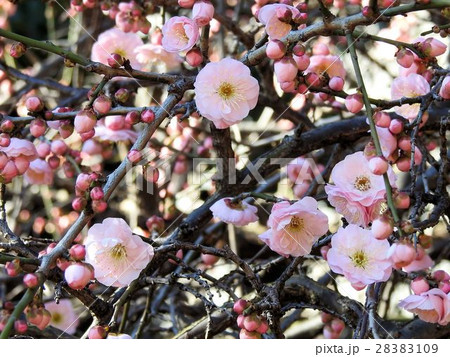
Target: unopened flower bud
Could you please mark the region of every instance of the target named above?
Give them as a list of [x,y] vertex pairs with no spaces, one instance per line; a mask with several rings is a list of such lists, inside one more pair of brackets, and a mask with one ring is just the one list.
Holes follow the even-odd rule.
[[76,260],[83,260],[85,257],[86,253],[86,249],[84,245],[79,244],[75,244],[69,249],[69,253],[72,258]]
[[43,110],[44,108],[44,104],[42,100],[39,97],[35,96],[30,96],[32,97],[28,97],[25,102],[25,105],[28,111],[33,112],[39,112]]
[[37,276],[37,275],[30,273],[31,274],[26,274],[23,279],[24,284],[29,288],[34,288],[38,286],[39,284],[39,279]]
[[90,192],[90,196],[92,200],[100,200],[104,198],[104,193],[102,187],[98,186],[97,186],[93,188],[92,189]]
[[16,58],[16,59],[21,57],[26,53],[27,49],[26,45],[25,44],[20,42],[15,42],[17,43],[12,44],[10,49],[10,53],[11,57]]
[[116,53],[112,53],[108,58],[107,61],[108,65],[113,68],[119,68],[123,66],[125,60],[124,59],[120,54]]
[[94,212],[96,213],[100,213],[104,212],[107,208],[107,203],[103,200],[94,200],[93,202],[92,200],[91,206]]
[[145,109],[141,114],[141,121],[148,124],[153,122],[155,119],[155,114],[152,109]]
[[130,92],[126,89],[124,88],[120,88],[115,94],[115,98],[118,102],[123,103],[127,102],[130,96]]
[[164,232],[165,222],[163,218],[155,215],[153,215],[146,220],[146,224],[147,228],[150,232],[154,231],[160,233]]
[[88,338],[91,339],[105,339],[107,335],[107,332],[105,328],[101,326],[95,326],[91,328],[88,333]]

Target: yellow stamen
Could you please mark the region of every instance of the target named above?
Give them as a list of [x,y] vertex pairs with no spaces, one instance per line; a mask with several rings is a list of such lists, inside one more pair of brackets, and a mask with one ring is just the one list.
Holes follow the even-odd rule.
[[112,258],[115,260],[120,260],[127,257],[127,253],[126,249],[124,245],[120,243],[118,243],[112,248],[110,253]]
[[51,319],[53,323],[57,324],[61,322],[62,320],[62,315],[59,313],[52,313],[52,319]]
[[228,100],[232,98],[236,95],[236,90],[234,86],[231,83],[227,82],[223,82],[219,87],[217,91],[217,92],[222,99]]
[[365,269],[366,266],[368,262],[368,257],[364,251],[360,250],[358,251],[356,251],[350,258],[352,261],[355,267]]
[[292,232],[299,232],[303,230],[304,228],[304,220],[298,217],[294,216],[291,219],[290,223],[288,224],[287,229]]
[[369,177],[364,175],[360,175],[362,176],[358,176],[355,181],[354,186],[356,189],[363,192],[369,190],[371,187],[371,182]]
[[127,58],[127,54],[125,50],[121,49],[117,49],[113,52],[115,53],[123,57],[123,58]]

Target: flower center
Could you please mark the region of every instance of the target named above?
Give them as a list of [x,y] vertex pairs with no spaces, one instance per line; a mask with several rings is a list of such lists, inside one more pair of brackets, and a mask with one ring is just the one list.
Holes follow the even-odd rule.
[[355,181],[354,186],[356,189],[363,192],[369,190],[371,187],[371,182],[369,177],[364,175],[360,175],[362,176],[358,176]]
[[362,268],[364,269],[368,262],[368,257],[364,251],[360,250],[358,251],[356,251],[350,258],[352,261],[355,267]]
[[123,244],[119,243],[112,248],[110,252],[111,256],[114,260],[121,260],[124,258],[126,258],[127,254],[126,248]]
[[219,87],[217,91],[217,92],[221,98],[227,100],[235,96],[236,92],[235,88],[231,83],[227,82],[223,82]]
[[60,323],[62,320],[62,315],[59,313],[52,313],[52,322],[56,324]]
[[411,91],[406,94],[408,95],[404,95],[411,98],[415,98],[421,95],[421,94],[418,93],[413,90],[411,90]]
[[115,50],[114,53],[115,53],[123,57],[123,58],[127,58],[127,54],[125,50],[119,48]]
[[189,37],[187,35],[183,26],[181,25],[180,25],[176,27],[174,33],[175,31],[175,35],[182,43],[186,43],[189,41]]
[[226,199],[224,200],[226,205],[227,206],[231,209],[242,211],[245,209],[243,204],[241,203],[243,202],[232,202],[232,200],[230,199]]
[[287,229],[292,232],[299,232],[303,230],[304,226],[304,220],[298,217],[294,216],[291,219],[290,223],[288,224]]

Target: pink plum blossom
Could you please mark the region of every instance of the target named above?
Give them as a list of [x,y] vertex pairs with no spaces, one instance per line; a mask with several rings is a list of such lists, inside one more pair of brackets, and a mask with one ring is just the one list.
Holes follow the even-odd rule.
[[[372,206],[381,200],[384,200],[385,188],[383,177],[378,175],[374,175],[370,170],[369,164],[362,151],[360,151],[353,154],[349,155],[342,161],[335,165],[331,174],[331,178],[335,185],[343,191],[350,201],[357,202],[366,207]],[[391,184],[395,187],[396,177],[391,168],[388,173]]]
[[162,29],[163,38],[162,43],[163,48],[168,52],[184,52],[190,50],[195,44],[199,38],[199,29],[195,21],[183,16],[174,16],[165,23]]
[[268,222],[269,229],[258,237],[274,251],[283,256],[302,256],[310,253],[313,245],[318,239],[328,231],[328,219],[326,215],[319,210],[317,201],[311,197],[304,197],[304,198],[292,204],[286,200],[275,204],[272,209]]
[[292,27],[290,23],[284,22],[279,19],[277,13],[281,9],[290,10],[293,16],[298,15],[300,12],[295,7],[283,4],[269,4],[261,8],[258,13],[258,20],[265,25],[265,29],[271,40],[280,39],[287,35],[291,31]]
[[53,172],[46,160],[40,159],[36,159],[30,163],[29,167],[25,173],[24,176],[26,180],[29,184],[46,185],[51,185],[53,181]]
[[441,289],[434,288],[417,295],[411,295],[399,302],[398,306],[415,314],[422,320],[431,323],[437,323],[443,325],[449,324],[448,317],[446,314],[444,303],[448,306],[448,302],[443,303],[449,298]]
[[148,244],[143,242],[139,236],[133,234],[127,223],[122,218],[107,218],[101,223],[94,224],[88,231],[88,235],[85,241],[86,251],[86,261],[94,267],[95,271],[95,278],[101,283],[107,286],[123,287],[128,285],[139,276],[140,273],[151,260],[154,254],[153,247]]
[[[6,182],[10,182],[15,176],[24,174],[29,167],[30,163],[38,157],[37,151],[34,145],[30,141],[23,139],[11,138],[7,147],[0,146],[0,151],[7,155],[2,157],[2,163],[3,167],[0,175]],[[10,160],[6,162],[7,156]]]
[[117,142],[122,141],[126,142],[128,141],[133,143],[137,140],[138,133],[130,128],[125,122],[123,116],[110,116],[98,121],[95,130],[95,136],[93,137],[100,139],[100,141],[106,141]]
[[75,311],[71,302],[70,299],[60,299],[58,303],[52,301],[45,304],[45,309],[49,311],[51,315],[50,325],[59,329],[64,332],[68,334],[74,334],[79,324],[79,315]]
[[220,129],[226,128],[243,120],[256,105],[259,97],[259,85],[257,80],[251,76],[250,69],[239,61],[229,58],[225,58],[218,62],[209,62],[199,73],[194,84],[195,90],[195,101],[198,109],[201,114],[208,119],[214,122],[215,126]]
[[308,73],[313,72],[319,75],[325,74],[326,73],[330,78],[335,77],[339,77],[343,79],[346,77],[346,71],[344,67],[343,63],[338,56],[332,55],[314,55],[310,57],[310,64],[305,72]]
[[[391,86],[391,96],[392,100],[396,100],[404,97],[409,98],[413,98],[427,94],[430,90],[430,86],[424,77],[415,73],[412,73],[404,77],[402,76],[395,78]],[[415,103],[413,104],[405,104],[399,107],[395,107],[395,112],[399,115],[405,118],[410,120],[415,119],[419,111],[420,103]]]
[[144,65],[152,69],[153,67],[162,72],[175,71],[179,69],[180,65],[183,61],[181,57],[177,53],[169,52],[164,49],[162,45],[158,44],[149,43],[143,45],[136,48],[136,56],[138,61]]
[[325,190],[328,196],[328,200],[338,213],[343,215],[349,223],[355,224],[366,227],[379,215],[379,203],[384,202],[381,200],[376,204],[368,207],[364,206],[358,202],[351,200],[347,195],[346,191],[334,185],[326,185]]
[[[325,187],[329,202],[335,208],[338,213],[342,214],[349,223],[356,224],[365,227],[374,219],[379,215],[381,205],[384,201],[385,189],[383,177],[372,173],[370,169],[369,163],[362,151],[349,155],[342,161],[335,165],[330,176],[335,185],[327,184]],[[391,184],[394,188],[396,177],[390,166],[387,172]]]
[[243,226],[248,224],[254,222],[258,221],[257,210],[255,206],[249,204],[244,201],[236,202],[237,203],[232,202],[232,198],[224,198],[219,200],[212,205],[210,209],[214,216],[224,222],[232,224],[238,226]]
[[390,246],[388,240],[377,240],[373,235],[371,231],[364,229],[350,223],[346,228],[340,227],[337,233],[332,237],[331,248],[327,254],[327,260],[330,267],[333,272],[344,275],[351,283],[359,287],[378,282],[387,281],[391,275],[392,269],[392,265],[388,257],[388,253]]
[[194,5],[193,6],[192,15],[193,19],[199,27],[208,25],[212,19],[214,15],[214,7],[211,3],[210,1],[202,0],[200,1],[196,1]]
[[143,45],[143,42],[137,34],[133,33],[126,33],[116,28],[112,28],[99,35],[98,39],[94,44],[92,48],[91,59],[94,61],[108,65],[108,58],[110,58],[111,54],[115,53],[129,60],[130,64],[133,69],[138,69],[142,68],[142,64],[138,62],[135,49]]
[[38,156],[35,146],[28,140],[15,138],[11,138],[9,146],[5,147],[0,147],[0,151],[4,152],[9,158],[17,158],[21,157],[25,158],[30,162],[36,159]]
[[431,37],[427,38],[421,36],[416,39],[413,43],[419,43],[420,45],[420,49],[424,52],[426,56],[432,57],[436,57],[441,55],[445,53],[447,49],[447,45],[436,39]]

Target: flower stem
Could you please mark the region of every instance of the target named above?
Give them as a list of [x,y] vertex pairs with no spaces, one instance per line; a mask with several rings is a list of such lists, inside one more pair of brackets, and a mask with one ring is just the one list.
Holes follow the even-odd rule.
[[71,61],[80,65],[85,66],[91,63],[89,60],[83,57],[55,45],[49,41],[40,41],[36,40],[8,31],[9,30],[0,29],[0,36],[16,41],[20,42],[24,44],[28,47],[36,48],[52,53],[59,55]]
[[0,335],[0,339],[7,339],[9,336],[16,320],[18,320],[21,314],[22,314],[26,307],[32,300],[35,295],[37,288],[28,289],[22,297],[9,318],[1,334]]
[[[375,124],[373,118],[373,112],[366,88],[365,87],[361,70],[359,65],[355,47],[354,46],[354,40],[351,31],[346,31],[346,37],[350,54],[356,77],[359,88],[363,97],[363,100],[366,110],[370,127],[371,134],[376,150],[377,156],[383,156],[381,146]],[[387,203],[393,217],[395,223],[397,224],[400,234],[402,234],[401,230],[398,223],[400,222],[399,216],[394,203],[392,195],[392,190],[387,173],[383,175],[387,198]]]
[[38,265],[40,264],[40,260],[39,259],[27,258],[0,253],[0,264],[4,264],[11,261],[18,260],[23,264]]

